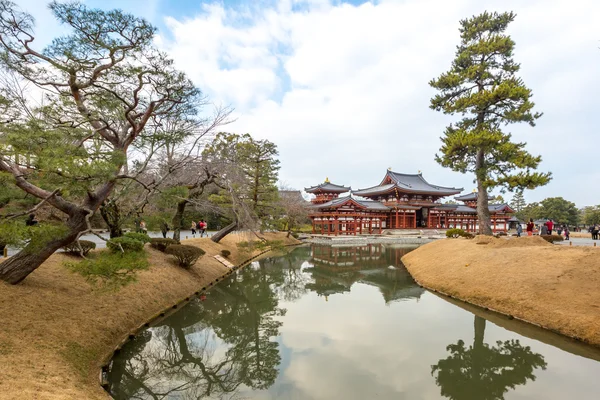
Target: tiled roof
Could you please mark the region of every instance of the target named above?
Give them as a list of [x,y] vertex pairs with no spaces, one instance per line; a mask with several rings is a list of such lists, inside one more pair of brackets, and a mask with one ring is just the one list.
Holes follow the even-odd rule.
[[352,188],[339,185],[333,184],[329,182],[325,182],[318,185],[308,188],[303,189],[309,193],[323,192],[328,193],[326,192],[335,193],[341,193],[348,192]]
[[[455,197],[454,199],[460,201],[476,201],[478,198],[478,192],[473,192],[467,194]],[[493,197],[488,193],[487,195],[488,199],[492,199]]]
[[[470,207],[460,204],[440,204],[435,207],[435,209],[442,210],[449,210],[460,213],[475,213],[478,211],[474,208]],[[515,212],[506,204],[489,204],[488,207],[490,212],[494,213],[502,210],[508,208],[508,212]]]
[[[354,194],[362,196],[379,194],[387,192],[396,187],[400,191],[404,192],[415,193],[436,194],[444,196],[458,194],[464,189],[460,188],[446,187],[431,184],[425,180],[421,174],[404,174],[391,171],[387,171],[386,176],[378,186],[359,190],[354,192]],[[383,185],[388,175],[393,183]]]
[[383,204],[379,202],[371,200],[361,200],[348,196],[344,196],[346,197],[337,198],[322,204],[317,204],[310,207],[313,208],[319,209],[332,208],[336,208],[351,200],[357,203],[363,207],[368,210],[378,210],[385,211],[390,209]]

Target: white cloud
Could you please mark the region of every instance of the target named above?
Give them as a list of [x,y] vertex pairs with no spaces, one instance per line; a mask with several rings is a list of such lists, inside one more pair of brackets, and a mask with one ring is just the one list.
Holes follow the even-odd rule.
[[315,1],[279,1],[275,7],[250,7],[234,10],[219,4],[207,6],[196,15],[183,21],[167,20],[174,40],[162,41],[176,61],[214,100],[229,102],[236,108],[240,118],[230,129],[270,139],[279,146],[282,163],[281,179],[298,188],[318,183],[328,176],[335,182],[361,187],[376,185],[387,167],[406,172],[422,170],[426,178],[435,183],[473,188],[472,178],[445,170],[435,163],[433,156],[440,146],[439,136],[451,118],[429,110],[429,99],[434,93],[426,82],[448,69],[458,41],[458,20],[485,10],[515,10],[518,17],[508,30],[516,42],[516,59],[523,64],[522,77],[533,90],[538,109],[545,112],[537,127],[510,127],[517,139],[528,141],[529,150],[544,157],[542,169],[552,171],[555,177],[551,184],[525,195],[530,201],[560,195],[583,205],[600,203],[600,190],[586,184],[600,178],[600,172],[582,173],[597,153],[596,122],[592,117],[598,105],[595,95],[600,88],[597,77],[600,33],[597,22],[600,5],[593,1],[488,1],[483,5],[476,1],[405,1],[383,0],[356,6],[323,0]]
[[[554,172],[554,179],[548,186],[526,193],[526,200],[534,201],[553,196],[563,196],[581,206],[600,203],[600,189],[592,183],[599,181],[597,124],[600,52],[599,3],[593,0],[478,1],[474,0],[378,0],[356,6],[333,0],[270,0],[236,3],[236,7],[200,2],[196,10],[187,10],[185,19],[162,16],[159,0],[151,0],[142,8],[139,1],[118,6],[167,26],[156,40],[215,102],[230,104],[236,108],[238,121],[226,129],[270,139],[278,145],[282,163],[281,180],[298,189],[321,182],[327,175],[334,182],[359,188],[378,184],[387,167],[410,174],[421,170],[429,181],[443,185],[462,186],[469,192],[473,187],[472,178],[441,168],[434,160],[444,128],[453,118],[429,110],[429,100],[434,93],[427,82],[448,69],[459,40],[459,20],[485,10],[496,11],[514,10],[518,16],[508,31],[516,42],[515,59],[522,64],[521,76],[533,91],[538,110],[545,112],[536,127],[509,126],[516,139],[526,141],[530,152],[544,156],[541,170]],[[20,5],[36,15],[40,32],[50,39],[61,29],[53,20],[41,0],[21,0]],[[90,5],[113,9],[118,2],[89,0]]]

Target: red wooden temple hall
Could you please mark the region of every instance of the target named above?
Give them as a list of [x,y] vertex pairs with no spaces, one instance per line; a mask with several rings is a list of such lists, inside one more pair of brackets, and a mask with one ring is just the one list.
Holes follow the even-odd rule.
[[[475,232],[477,228],[476,193],[454,198],[465,204],[442,204],[441,199],[458,194],[464,189],[431,184],[425,180],[421,174],[404,174],[388,170],[379,185],[354,191],[349,187],[333,184],[327,178],[324,183],[305,189],[307,193],[313,194],[310,217],[312,221],[313,233],[332,235],[346,234],[381,233],[383,229],[450,228],[455,227]],[[494,230],[507,230],[513,211],[507,204],[489,204]]]

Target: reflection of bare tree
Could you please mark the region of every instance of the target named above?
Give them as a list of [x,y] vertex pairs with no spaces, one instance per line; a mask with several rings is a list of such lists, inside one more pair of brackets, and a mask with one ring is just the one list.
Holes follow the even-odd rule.
[[475,315],[475,336],[473,345],[466,348],[464,343],[461,339],[455,344],[446,346],[451,355],[432,366],[432,375],[435,375],[436,382],[441,388],[441,394],[453,400],[473,399],[488,400],[502,400],[509,388],[514,390],[517,385],[524,385],[529,380],[535,380],[534,369],[539,368],[545,370],[547,364],[542,355],[532,352],[528,346],[523,347],[518,340],[498,341],[494,347],[484,343],[484,336],[486,320]]
[[281,360],[277,342],[270,341],[272,337],[278,336],[281,323],[277,318],[284,315],[286,310],[278,307],[278,300],[281,296],[279,288],[287,274],[280,265],[265,263],[245,269],[241,277],[235,277],[221,284],[212,291],[205,302],[192,302],[186,308],[166,319],[162,323],[127,345],[120,356],[114,360],[110,371],[111,391],[116,399],[159,399],[171,397],[196,399],[210,397],[223,399],[236,397],[242,385],[255,389],[265,389],[271,386],[277,377],[277,368]]

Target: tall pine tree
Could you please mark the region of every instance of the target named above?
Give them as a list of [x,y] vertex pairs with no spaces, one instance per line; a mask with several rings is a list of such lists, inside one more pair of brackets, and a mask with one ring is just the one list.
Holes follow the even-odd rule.
[[436,154],[436,161],[443,166],[462,173],[474,172],[478,191],[477,211],[479,222],[479,233],[491,235],[492,231],[487,192],[495,187],[502,187],[511,191],[521,188],[532,189],[550,182],[551,174],[535,172],[541,160],[541,156],[534,156],[525,150],[525,143],[511,142],[511,134],[502,131],[502,127],[511,123],[525,122],[532,126],[541,115],[532,111],[534,103],[530,101],[532,93],[516,75],[521,66],[513,60],[514,41],[503,32],[515,17],[514,13],[485,13],[460,21],[461,41],[449,71],[430,81],[430,85],[440,91],[431,101],[431,109],[449,114],[460,114],[463,118],[447,127],[443,136],[440,154]]
[[521,212],[526,205],[525,197],[524,199],[523,189],[517,189],[510,203],[511,208],[512,208],[517,212]]

